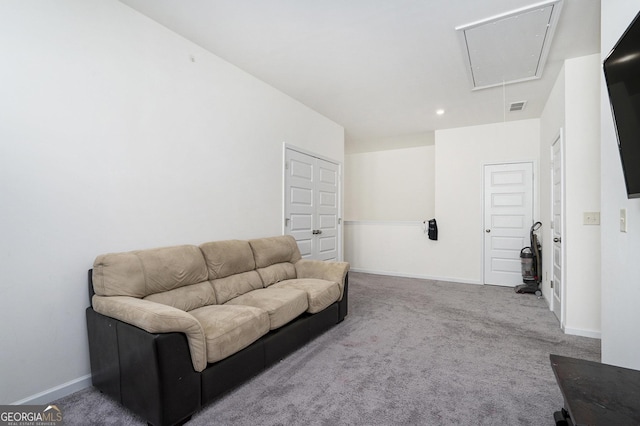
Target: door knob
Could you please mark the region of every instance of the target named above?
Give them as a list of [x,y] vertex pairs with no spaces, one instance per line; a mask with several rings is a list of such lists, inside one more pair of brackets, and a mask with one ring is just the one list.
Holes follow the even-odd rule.
[[490,233],[492,231],[490,229],[486,229],[485,231],[486,233]]
[[322,230],[312,230],[312,234],[316,235],[321,234],[322,234]]
[[558,243],[562,242],[561,241],[561,238],[557,237],[556,236],[553,240],[553,242]]

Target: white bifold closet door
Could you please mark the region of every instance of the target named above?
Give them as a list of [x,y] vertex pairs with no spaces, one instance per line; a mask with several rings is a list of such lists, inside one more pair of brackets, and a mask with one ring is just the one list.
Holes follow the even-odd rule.
[[340,168],[339,164],[319,158],[288,148],[285,151],[285,233],[293,236],[297,241],[302,257],[321,260],[340,260],[340,222],[339,213],[340,191]]

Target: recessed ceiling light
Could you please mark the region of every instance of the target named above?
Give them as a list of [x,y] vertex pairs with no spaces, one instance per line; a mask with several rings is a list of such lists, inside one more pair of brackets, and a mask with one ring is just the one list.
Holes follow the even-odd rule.
[[443,115],[445,112],[445,110],[443,109],[438,109],[437,111],[436,109],[436,114],[439,115]]

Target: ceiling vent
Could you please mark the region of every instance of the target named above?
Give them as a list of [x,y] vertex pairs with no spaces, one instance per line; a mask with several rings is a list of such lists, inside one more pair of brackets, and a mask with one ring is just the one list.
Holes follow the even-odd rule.
[[521,111],[525,108],[527,101],[518,101],[516,102],[512,102],[509,107],[509,112]]
[[465,58],[472,83],[473,90],[536,79],[541,77],[564,0],[549,0],[455,28],[459,32],[463,45]]

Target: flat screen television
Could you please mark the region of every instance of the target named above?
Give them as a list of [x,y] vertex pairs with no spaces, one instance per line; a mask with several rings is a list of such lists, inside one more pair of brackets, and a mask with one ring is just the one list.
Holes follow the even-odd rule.
[[603,68],[615,125],[622,166],[628,198],[640,198],[640,17],[640,12],[627,29],[603,63]]

